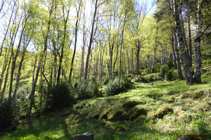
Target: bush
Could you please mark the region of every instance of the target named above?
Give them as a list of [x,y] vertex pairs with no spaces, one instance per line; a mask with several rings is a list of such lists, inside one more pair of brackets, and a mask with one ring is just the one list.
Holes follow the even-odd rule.
[[107,85],[109,81],[109,78],[105,77],[102,78],[102,83],[103,85]]
[[161,67],[160,72],[160,74],[163,79],[164,77],[169,70],[169,68],[167,64],[165,64]]
[[64,107],[68,106],[74,101],[74,97],[72,92],[71,92],[69,87],[68,84],[63,83],[63,84],[56,85],[55,87],[51,88],[50,89],[48,95],[49,96],[47,101],[46,104],[46,109],[51,111],[52,110],[53,110]]
[[158,64],[153,67],[153,72],[156,73],[160,72],[160,67],[161,69],[160,64]]
[[0,118],[0,132],[1,132],[9,127],[13,126],[14,124],[15,117],[17,112],[18,112],[17,108],[12,104],[12,100],[4,100],[4,102],[3,100],[1,104],[0,102],[0,115],[1,113]]
[[77,94],[77,99],[80,100],[87,99],[95,97],[99,97],[103,95],[100,94],[99,88],[99,85],[95,83],[92,81],[79,81],[78,84],[79,85],[81,86],[76,86],[78,87],[74,89],[76,94]]
[[21,101],[27,101],[25,100],[29,99],[31,91],[31,86],[27,85],[23,87],[18,89],[17,94],[17,99]]
[[109,82],[104,90],[104,91],[108,96],[115,95],[116,95],[127,90],[128,89],[133,87],[133,84],[129,78],[123,78],[122,80],[121,78],[120,85],[119,84],[119,79],[114,79],[116,80],[112,81]]
[[136,82],[141,82],[141,78],[139,77],[135,77],[134,80]]
[[164,77],[166,81],[167,80],[172,80],[173,78],[173,73],[172,75],[173,71],[172,69],[166,72]]
[[165,63],[168,65],[169,69],[175,68],[174,67],[174,61],[172,60],[170,60]]

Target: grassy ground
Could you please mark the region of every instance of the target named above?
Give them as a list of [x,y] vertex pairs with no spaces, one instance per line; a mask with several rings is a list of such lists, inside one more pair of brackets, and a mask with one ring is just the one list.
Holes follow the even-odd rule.
[[52,139],[65,140],[70,138],[70,136],[75,134],[90,131],[94,132],[95,140],[123,140],[121,139],[130,140],[174,140],[177,136],[194,133],[202,133],[205,139],[211,139],[210,129],[211,127],[211,113],[210,109],[211,105],[211,72],[208,65],[202,76],[203,84],[189,85],[185,85],[185,80],[167,81],[155,81],[152,85],[148,83],[135,83],[135,88],[130,90],[127,92],[114,96],[91,99],[80,101],[72,107],[67,108],[43,115],[39,118],[33,117],[28,120],[24,119],[20,120],[17,131],[1,136],[0,139],[5,140],[36,140],[38,139],[43,140]]

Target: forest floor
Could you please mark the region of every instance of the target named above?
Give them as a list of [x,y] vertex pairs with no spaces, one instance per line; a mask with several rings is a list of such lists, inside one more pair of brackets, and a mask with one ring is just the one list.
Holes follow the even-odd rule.
[[37,118],[31,118],[31,120],[27,120],[25,119],[19,120],[19,124],[17,130],[0,137],[3,140],[12,140],[10,139],[19,140],[45,140],[49,139],[68,140],[73,134],[88,132],[94,132],[94,139],[97,140],[142,140],[174,140],[177,136],[194,133],[202,133],[205,139],[211,139],[211,75],[210,66],[209,66],[203,68],[207,69],[202,75],[203,84],[186,85],[185,80],[167,81],[155,81],[152,85],[148,83],[134,82],[136,86],[132,89],[116,96],[104,97],[79,101],[71,107],[64,108],[55,112],[45,114]]

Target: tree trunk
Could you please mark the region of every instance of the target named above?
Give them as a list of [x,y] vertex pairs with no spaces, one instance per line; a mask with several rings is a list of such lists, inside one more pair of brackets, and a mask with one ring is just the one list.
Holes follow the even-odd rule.
[[136,74],[139,75],[139,71],[140,65],[139,67],[140,61],[139,57],[140,53],[141,45],[140,46],[140,41],[137,41],[136,48],[137,48],[136,55],[136,61],[137,59],[136,64]]
[[[56,84],[56,80],[57,68],[57,54],[55,49],[54,51],[54,71],[53,82],[53,86],[54,88]],[[55,44],[55,43],[56,42],[52,43]]]
[[[171,35],[172,47],[173,54],[174,64],[174,68],[177,69],[177,63],[175,51],[174,45],[174,41],[173,30]],[[175,45],[176,45],[176,44],[175,43]]]
[[22,41],[23,34],[24,28],[23,28],[21,32],[21,36],[20,37],[18,46],[16,52],[15,56],[13,57],[11,69],[10,80],[9,95],[9,100],[11,98],[12,90],[13,78],[16,64],[16,60],[18,56],[20,49]]
[[[190,67],[192,67],[192,40],[191,33],[190,20],[190,15],[188,15],[188,26],[189,40],[189,49],[190,63]],[[190,14],[189,11],[188,14]]]
[[150,62],[149,56],[149,52],[148,51],[147,60],[147,74],[149,74],[149,70]]
[[133,49],[132,47],[131,56],[131,63],[132,75],[132,79],[134,76],[134,71],[133,58]]
[[[4,59],[5,59],[4,62],[2,69],[2,71],[0,77],[0,92],[1,90],[1,89],[3,81],[4,73],[7,67],[8,60],[8,56],[9,52],[7,49],[6,47],[6,49]],[[8,55],[7,53],[8,51]]]
[[96,20],[95,20],[97,13],[98,4],[98,0],[96,0],[95,3],[94,16],[93,14],[92,26],[90,38],[88,49],[87,59],[86,60],[86,64],[85,71],[84,80],[87,80],[88,71],[89,61],[89,57],[91,52],[91,48],[93,40],[94,33],[95,23]]
[[175,15],[176,27],[177,39],[179,43],[179,47],[180,55],[182,60],[183,66],[185,72],[186,84],[192,83],[193,81],[193,77],[191,73],[190,68],[188,64],[188,61],[186,55],[184,43],[182,32],[181,25],[179,17],[179,13],[178,2],[175,2]]
[[19,86],[19,84],[21,72],[22,65],[24,60],[25,54],[27,47],[30,41],[27,43],[27,46],[24,47],[22,56],[21,60],[19,64],[18,73],[16,80],[16,84],[15,89],[13,95],[13,103],[17,102],[16,101],[16,96],[17,90]]
[[7,70],[4,82],[4,84],[1,97],[1,101],[3,101],[4,97],[4,93],[6,88],[7,81],[9,73],[10,66],[13,55],[12,53],[9,60],[9,63],[7,67]]
[[202,1],[200,0],[198,0],[198,13],[197,18],[198,16],[197,31],[197,36],[194,42],[194,48],[195,62],[194,77],[194,81],[195,79],[198,83],[202,83],[201,76],[201,63],[202,65],[201,59],[200,44],[201,40],[202,28],[202,23],[201,12],[201,8],[200,6]]
[[175,47],[176,57],[177,63],[178,77],[180,79],[184,79],[181,68],[180,58],[179,53],[178,46],[177,48],[178,44],[176,36],[176,34],[174,34]]

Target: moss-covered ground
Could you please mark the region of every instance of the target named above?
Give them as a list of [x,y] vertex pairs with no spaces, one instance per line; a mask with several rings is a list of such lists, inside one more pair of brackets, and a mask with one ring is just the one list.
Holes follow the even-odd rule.
[[114,96],[91,99],[79,101],[71,107],[66,108],[50,113],[43,114],[39,117],[32,117],[29,119],[25,119],[19,120],[19,124],[16,131],[0,136],[0,139],[5,140],[40,140],[54,139],[63,140],[67,140],[72,135],[89,131],[94,132],[94,139],[97,140],[142,140],[174,140],[177,136],[182,135],[196,133],[202,133],[204,139],[211,140],[211,75],[210,66],[208,65],[203,67],[204,70],[202,76],[202,84],[185,85],[185,80],[167,81],[154,81],[152,85],[149,83],[134,82],[135,86],[136,87],[124,93]]

